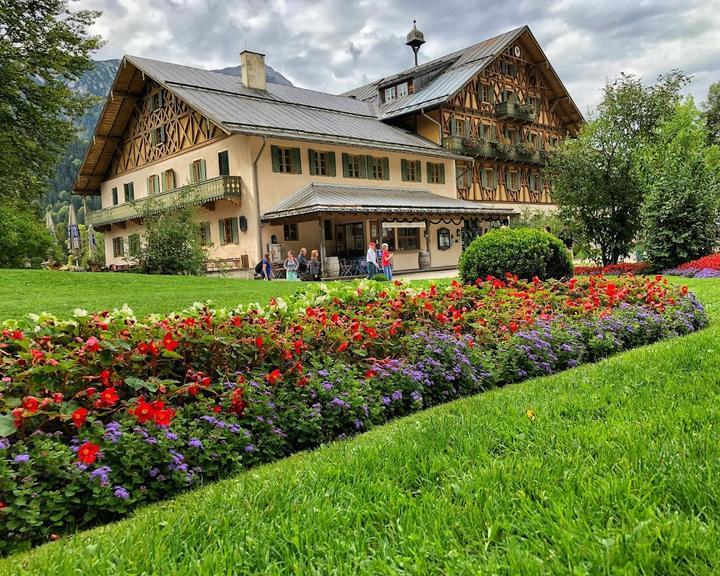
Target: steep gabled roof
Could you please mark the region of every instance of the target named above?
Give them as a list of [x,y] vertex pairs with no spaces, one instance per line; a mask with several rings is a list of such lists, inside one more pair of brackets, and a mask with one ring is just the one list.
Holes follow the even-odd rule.
[[238,133],[361,147],[455,158],[455,154],[416,134],[381,122],[372,104],[340,96],[300,88],[269,83],[265,92],[244,87],[239,78],[211,71],[127,55],[122,61],[73,188],[74,193],[97,194],[137,101],[144,89],[146,76],[157,82],[228,134]]
[[[432,108],[448,101],[465,87],[467,83],[493,61],[503,51],[522,37],[530,50],[530,56],[539,67],[558,99],[563,99],[560,104],[564,109],[564,117],[569,125],[584,121],[582,116],[527,25],[522,26],[445,56],[343,93],[341,95],[359,99],[377,106],[379,119],[385,120]],[[423,85],[412,94],[383,103],[379,99],[380,89],[401,81],[406,78],[424,78]]]

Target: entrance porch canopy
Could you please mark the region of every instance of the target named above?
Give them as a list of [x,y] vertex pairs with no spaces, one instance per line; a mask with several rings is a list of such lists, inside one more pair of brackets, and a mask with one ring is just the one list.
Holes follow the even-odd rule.
[[263,214],[262,221],[266,223],[274,223],[309,220],[322,214],[352,214],[383,215],[394,214],[410,216],[459,216],[492,220],[506,218],[515,213],[512,209],[487,207],[476,203],[452,197],[447,197],[432,193],[428,190],[406,189],[311,183],[292,194]]

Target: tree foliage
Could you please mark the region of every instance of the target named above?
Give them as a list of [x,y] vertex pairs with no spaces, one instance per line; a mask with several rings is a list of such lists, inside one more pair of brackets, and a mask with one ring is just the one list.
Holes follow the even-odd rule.
[[720,146],[720,81],[712,84],[709,88],[707,100],[703,104],[703,116],[706,124],[708,140],[710,144],[714,144]]
[[550,159],[546,169],[553,182],[553,199],[559,206],[561,216],[581,243],[598,249],[603,265],[613,264],[628,254],[640,230],[643,193],[634,175],[633,166],[635,155],[654,136],[657,125],[671,115],[680,98],[679,91],[690,79],[678,70],[659,77],[655,85],[645,86],[640,79],[630,75],[622,75],[604,88],[603,97],[592,118],[582,129],[577,138],[568,139]]
[[90,53],[99,47],[101,41],[87,32],[99,13],[87,10],[69,11],[67,0],[0,0],[0,152],[0,200],[39,198],[44,191],[47,179],[52,173],[56,164],[75,134],[72,119],[80,115],[88,103],[88,99],[74,93],[67,83],[78,78],[83,72],[91,67]]
[[176,207],[171,210],[161,210],[152,202],[146,202],[142,210],[144,229],[142,236],[138,235],[129,240],[128,262],[138,267],[139,271],[150,274],[193,275],[200,274],[205,260],[205,253],[200,242],[200,229],[194,218],[194,208],[187,206]]
[[16,206],[0,203],[0,268],[12,268],[21,267],[30,262],[36,265],[46,259],[53,249],[55,243],[49,232],[34,212],[22,209]]
[[638,156],[636,167],[637,178],[646,193],[645,201],[642,211],[643,235],[643,248],[652,266],[658,270],[672,268],[683,262],[695,259],[710,252],[717,239],[718,197],[720,193],[720,152],[717,147],[707,147],[707,130],[693,101],[690,99],[676,107],[673,116],[658,127],[653,143],[645,147]]

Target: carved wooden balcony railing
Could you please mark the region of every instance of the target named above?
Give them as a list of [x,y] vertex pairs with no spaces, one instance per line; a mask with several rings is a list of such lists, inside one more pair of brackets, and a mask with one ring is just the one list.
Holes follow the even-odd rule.
[[92,212],[88,214],[88,223],[93,225],[97,229],[106,227],[111,224],[141,219],[148,204],[151,212],[156,213],[178,206],[197,205],[206,205],[219,200],[229,200],[240,206],[242,193],[241,176],[221,176],[198,183],[184,186],[162,193],[140,198],[134,201],[113,206]]
[[507,101],[503,102],[499,102],[495,104],[495,117],[502,120],[510,120],[525,123],[534,123],[536,116],[534,108],[530,105]]

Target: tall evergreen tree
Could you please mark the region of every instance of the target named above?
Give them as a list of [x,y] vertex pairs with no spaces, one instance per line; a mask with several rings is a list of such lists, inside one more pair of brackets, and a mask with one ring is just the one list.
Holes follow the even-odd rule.
[[709,142],[720,146],[720,82],[716,82],[711,85],[709,89],[707,99],[703,104],[703,116],[705,120]]

